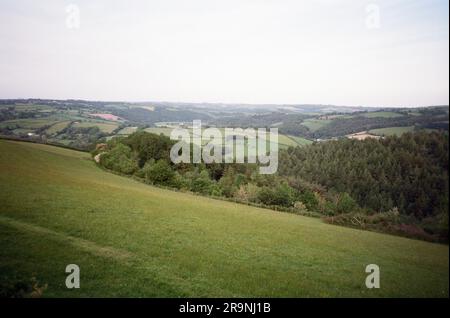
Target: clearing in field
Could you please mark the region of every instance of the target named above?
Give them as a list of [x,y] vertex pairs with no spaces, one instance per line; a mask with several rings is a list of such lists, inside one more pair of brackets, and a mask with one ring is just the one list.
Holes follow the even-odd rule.
[[[48,284],[43,297],[86,297],[91,296],[114,297],[124,296],[147,297],[337,297],[448,297],[449,276],[449,263],[448,246],[326,224],[317,219],[263,209],[157,188],[104,171],[96,166],[89,154],[51,146],[0,140],[0,284],[28,281],[34,276],[41,284]],[[365,266],[376,263],[381,269],[381,289],[367,289],[365,285]],[[69,290],[65,286],[65,267],[69,264],[78,264],[81,271],[81,288]]]
[[360,140],[364,140],[368,138],[372,138],[377,139],[381,138],[380,136],[372,134],[366,131],[362,131],[357,133],[346,135],[347,138],[352,139]]

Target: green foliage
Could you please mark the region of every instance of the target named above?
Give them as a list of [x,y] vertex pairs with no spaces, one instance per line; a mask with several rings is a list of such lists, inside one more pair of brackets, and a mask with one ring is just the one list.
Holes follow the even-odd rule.
[[158,160],[163,159],[170,162],[170,150],[174,142],[169,139],[168,137],[144,132],[145,131],[139,131],[132,134],[122,140],[122,143],[130,147],[136,155],[137,160],[139,167],[143,167],[147,161],[151,159]]
[[173,170],[169,164],[164,160],[159,160],[145,167],[145,175],[147,182],[162,185],[169,186],[173,185],[175,174]]
[[318,201],[316,197],[312,191],[307,189],[303,191],[299,196],[300,201],[305,205],[307,209],[313,211],[313,210],[317,210],[319,202]]
[[353,212],[356,208],[357,210],[358,205],[353,198],[351,198],[349,194],[345,192],[339,195],[338,200],[336,206],[336,213],[339,214],[348,213]]
[[100,155],[100,164],[107,168],[121,173],[128,174],[132,174],[138,169],[136,162],[132,158],[131,149],[124,144],[118,143],[114,148],[109,151]]
[[[303,179],[314,184],[319,184],[336,193],[338,198],[329,201],[334,201],[336,205],[336,213],[344,213],[346,209],[355,209],[355,205],[350,199],[354,199],[361,207],[378,212],[386,211],[397,206],[401,214],[411,214],[420,219],[441,214],[448,212],[448,134],[435,132],[431,133],[420,132],[418,133],[406,133],[399,137],[387,137],[381,141],[368,139],[361,141],[345,139],[323,143],[317,143],[307,147],[290,149],[280,154],[279,167],[279,174],[285,177]],[[349,193],[340,198],[339,193]]]
[[205,194],[211,194],[214,189],[214,193],[218,193],[218,188],[211,188],[214,183],[210,178],[208,173],[206,170],[202,170],[198,175],[196,175],[192,181],[191,186],[191,190],[198,193]]
[[270,206],[277,205],[287,207],[293,206],[296,198],[296,191],[288,185],[284,183],[279,185],[274,188],[267,187],[263,187],[258,194],[259,201],[266,205]]

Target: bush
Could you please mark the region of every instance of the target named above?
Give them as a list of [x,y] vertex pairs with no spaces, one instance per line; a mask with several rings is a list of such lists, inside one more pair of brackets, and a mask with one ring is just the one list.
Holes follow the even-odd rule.
[[172,169],[170,165],[164,160],[159,160],[155,163],[150,165],[145,169],[146,173],[146,180],[150,183],[164,185],[168,186],[172,186],[173,184],[175,173]]
[[304,214],[308,212],[308,210],[306,206],[303,202],[299,201],[296,201],[294,204],[294,208],[297,213]]
[[286,207],[292,206],[295,201],[296,195],[295,190],[286,184],[280,184],[275,189],[267,187],[263,187],[258,194],[258,200],[262,203],[269,206],[273,206],[278,205]]
[[308,210],[316,210],[318,207],[319,202],[315,195],[315,193],[309,190],[304,190],[300,195],[299,197],[300,201],[304,203],[304,204]]
[[338,200],[336,206],[336,213],[338,214],[349,213],[354,211],[358,208],[358,204],[356,202],[349,194],[344,192],[339,195]]
[[234,197],[240,201],[245,202],[256,202],[258,201],[258,197],[259,189],[256,185],[250,183],[245,185],[241,185],[239,189],[235,192]]
[[104,153],[100,156],[100,164],[105,167],[112,170],[122,173],[127,174],[133,174],[138,168],[136,162],[130,157],[132,156],[130,148],[122,144],[117,144],[113,149],[108,152]]
[[[211,194],[212,190],[213,190],[212,185],[215,183],[210,179],[210,178],[207,170],[202,170],[198,176],[193,179],[191,185],[191,190],[194,192],[205,194]],[[215,189],[217,193],[217,189]]]

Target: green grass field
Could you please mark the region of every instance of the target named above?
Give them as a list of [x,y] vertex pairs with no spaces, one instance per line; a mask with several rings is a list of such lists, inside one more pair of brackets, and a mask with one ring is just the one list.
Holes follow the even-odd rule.
[[293,136],[289,135],[288,137],[294,140],[298,145],[303,146],[307,145],[312,144],[312,141],[304,138],[303,137]]
[[46,130],[46,133],[52,135],[52,134],[56,134],[58,133],[67,127],[71,122],[72,121],[62,121],[54,124]]
[[400,117],[405,116],[399,113],[386,111],[381,111],[377,112],[371,112],[365,113],[361,116],[369,118],[381,117],[384,118],[391,118]]
[[306,126],[309,130],[313,132],[329,124],[332,120],[320,119],[307,119],[301,123],[301,125]]
[[[346,297],[448,297],[449,275],[448,246],[325,224],[321,220],[221,201],[152,187],[133,180],[106,172],[96,166],[88,154],[45,145],[0,140],[0,281],[28,280],[33,276],[42,284],[48,284],[43,297],[117,296],[170,297],[190,296],[231,297]],[[365,265],[375,263],[381,268],[381,289],[367,289],[365,285]],[[69,264],[80,265],[81,288],[70,290],[65,287],[65,267]]]
[[128,135],[133,133],[137,131],[137,127],[126,127],[122,129],[117,132],[118,135]]
[[20,128],[25,129],[36,129],[52,125],[58,122],[58,120],[54,118],[50,117],[46,117],[48,118],[25,119],[17,119],[0,122],[0,127]]
[[83,128],[90,127],[98,127],[100,130],[101,131],[105,133],[111,133],[116,129],[118,128],[118,124],[108,123],[89,121],[83,121],[81,122],[77,122],[72,125],[74,127],[79,127]]
[[370,130],[369,133],[381,136],[388,136],[395,135],[399,136],[404,133],[414,131],[415,126],[408,126],[404,127],[392,127],[376,129]]

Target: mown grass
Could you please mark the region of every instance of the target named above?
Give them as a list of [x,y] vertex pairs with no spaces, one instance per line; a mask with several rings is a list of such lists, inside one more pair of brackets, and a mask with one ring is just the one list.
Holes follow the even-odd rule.
[[[107,296],[190,297],[204,296],[307,297],[414,297],[448,297],[448,246],[330,225],[315,219],[155,188],[99,169],[86,153],[44,145],[0,140],[0,276],[0,280],[28,280],[34,276],[41,284],[49,284],[42,296],[53,297]],[[79,264],[81,271],[81,289],[68,290],[65,286],[65,266],[72,263]],[[367,289],[365,285],[365,265],[375,263],[381,267],[381,289]]]

